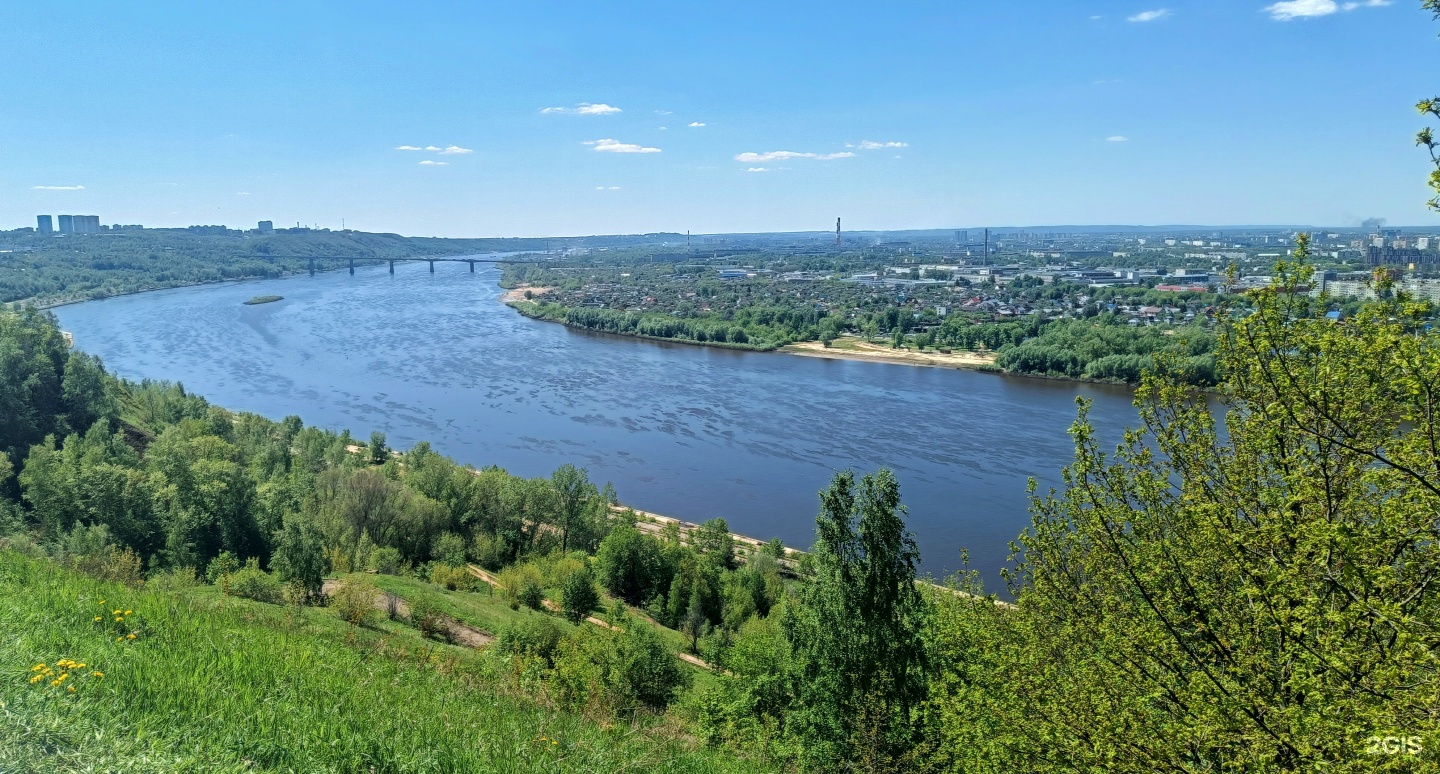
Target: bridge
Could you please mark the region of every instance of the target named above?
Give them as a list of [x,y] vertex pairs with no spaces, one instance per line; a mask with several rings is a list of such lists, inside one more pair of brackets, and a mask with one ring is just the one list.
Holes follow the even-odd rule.
[[262,254],[255,254],[251,257],[291,259],[308,259],[308,269],[311,276],[316,273],[316,261],[348,261],[349,274],[354,275],[356,262],[382,263],[388,261],[390,274],[394,275],[396,262],[417,261],[428,261],[430,274],[435,272],[435,262],[468,263],[470,273],[474,273],[476,263],[488,264],[511,263],[543,263],[538,260],[515,260],[511,257],[467,256],[410,256],[395,258],[384,258],[372,256],[321,256]]

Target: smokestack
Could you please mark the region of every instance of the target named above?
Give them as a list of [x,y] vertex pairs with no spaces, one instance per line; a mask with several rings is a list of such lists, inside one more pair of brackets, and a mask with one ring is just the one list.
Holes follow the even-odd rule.
[[838,247],[841,243],[841,218],[837,217],[836,231],[836,235],[835,242]]
[[989,231],[987,227],[985,230],[985,244],[984,248],[985,264],[988,265],[989,261]]

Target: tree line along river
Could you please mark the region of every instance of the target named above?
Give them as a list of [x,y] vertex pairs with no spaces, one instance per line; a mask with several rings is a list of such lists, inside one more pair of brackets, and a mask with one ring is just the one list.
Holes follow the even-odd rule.
[[[895,469],[928,572],[938,575],[958,569],[961,548],[997,591],[1009,544],[1029,523],[1026,480],[1055,486],[1074,449],[1066,430],[1075,417],[1075,396],[1093,398],[1092,419],[1105,439],[1118,440],[1123,426],[1137,422],[1128,388],[950,370],[724,350],[596,334],[528,319],[500,303],[496,268],[469,273],[463,264],[438,266],[433,275],[423,263],[358,268],[354,277],[344,272],[159,291],[59,307],[55,312],[77,346],[99,356],[122,377],[176,380],[220,406],[277,418],[296,413],[308,423],[365,436],[375,429],[386,433],[390,446],[403,450],[423,439],[463,464],[498,465],[523,476],[547,475],[565,462],[586,467],[597,484],[610,480],[626,505],[695,522],[723,516],[735,532],[806,548],[812,540],[819,491],[837,469]],[[262,293],[284,296],[283,301],[246,307],[242,302]]]

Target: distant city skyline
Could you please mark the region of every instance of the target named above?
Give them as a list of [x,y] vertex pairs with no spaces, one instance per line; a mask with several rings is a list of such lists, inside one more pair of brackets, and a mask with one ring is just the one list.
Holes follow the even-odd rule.
[[1408,228],[1440,227],[1440,217],[1426,210],[1428,159],[1412,140],[1424,123],[1412,105],[1431,93],[1439,27],[1412,2],[1122,2],[1099,0],[1042,10],[1025,3],[970,8],[933,1],[884,8],[856,3],[728,4],[723,11],[670,4],[595,9],[541,2],[508,8],[428,1],[395,8],[335,3],[200,7],[162,1],[124,10],[94,1],[12,8],[0,36],[16,76],[0,82],[0,229],[37,225],[37,213],[105,212],[107,220],[167,228],[216,223],[249,230],[261,220],[422,236],[563,236],[692,231],[697,234],[826,231],[840,215],[848,231],[973,228],[987,224],[1299,224],[1351,229],[1374,217]]

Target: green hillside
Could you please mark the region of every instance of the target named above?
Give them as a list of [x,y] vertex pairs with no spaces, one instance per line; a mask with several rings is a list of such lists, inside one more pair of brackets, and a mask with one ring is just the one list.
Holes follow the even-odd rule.
[[213,586],[164,591],[155,581],[138,591],[64,570],[50,560],[0,550],[0,771],[174,771],[577,772],[581,771],[750,772],[766,770],[727,751],[698,749],[663,718],[602,724],[546,705],[540,697],[508,688],[495,669],[500,662],[480,652],[423,639],[406,625],[381,620],[370,628],[350,626],[329,609],[265,604],[220,595]]

